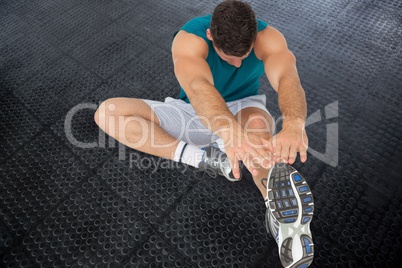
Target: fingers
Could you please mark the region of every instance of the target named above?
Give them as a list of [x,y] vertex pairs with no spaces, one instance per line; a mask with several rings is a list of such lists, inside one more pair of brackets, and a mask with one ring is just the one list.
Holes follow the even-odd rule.
[[261,144],[263,145],[263,149],[267,151],[271,154],[274,153],[274,148],[272,144],[272,138],[268,140],[263,138],[261,138]]
[[[245,165],[252,175],[257,176],[259,173],[256,167],[257,164],[257,167],[262,160],[261,156],[255,151],[250,151],[252,152],[249,152],[244,155],[243,154],[239,154],[237,158],[237,164],[240,160],[244,162],[242,163]],[[239,169],[239,178],[240,176],[240,167]]]
[[272,164],[272,153],[266,150],[262,149],[258,149],[257,148],[256,153],[253,159],[253,163],[257,165],[267,169],[271,168]]
[[298,148],[296,147],[291,147],[289,152],[289,156],[287,162],[291,165],[295,162],[297,155]]
[[281,160],[281,156],[282,146],[281,142],[278,142],[278,140],[276,136],[272,139],[272,145],[274,149],[273,148],[274,154],[274,158],[276,163],[280,162]]
[[253,136],[249,133],[247,136],[247,142],[248,146],[245,147],[246,151],[250,153],[253,157],[257,157],[262,160],[262,159],[269,158],[271,154],[270,150],[272,150],[271,142],[269,140],[265,139],[260,136],[254,135]]
[[304,163],[305,161],[306,163],[307,157],[307,149],[306,147],[302,145],[302,146],[299,147],[300,161]]
[[258,176],[258,170],[262,167],[266,168],[270,165],[271,153],[267,150],[271,148],[270,142],[258,135],[253,135],[252,133],[249,133],[245,136],[245,140],[242,144],[242,148],[243,152],[245,152],[241,159],[247,168],[253,175]]
[[243,163],[247,168],[253,176],[257,176],[259,173],[256,167],[261,163],[263,158],[259,152],[257,151],[259,150],[251,149],[249,150],[248,150],[246,154],[241,156],[243,157],[240,159],[244,162]]
[[307,136],[305,136],[303,141],[303,134],[283,131],[276,135],[269,140],[267,140],[261,137],[252,136],[248,139],[242,139],[241,146],[235,146],[227,150],[232,152],[232,154],[228,154],[231,164],[233,174],[235,178],[240,178],[240,172],[239,161],[242,160],[244,164],[253,175],[257,176],[261,168],[265,169],[269,169],[276,163],[282,162],[290,164],[294,164],[297,157],[297,153],[300,153],[300,161],[304,163],[307,159]]
[[273,152],[272,149],[273,151],[272,143],[271,139],[269,140],[266,139],[261,137],[260,139],[261,145],[262,143],[262,147],[264,150],[268,150],[269,152]]
[[240,159],[254,177],[260,175],[258,169],[262,167],[268,169],[266,168],[271,168],[272,164],[271,165],[271,160],[262,154],[267,154],[266,150],[261,149],[259,150],[252,147],[245,146],[242,150],[237,151],[236,153],[231,155],[227,154],[232,166],[232,172],[235,177],[238,178],[240,177],[240,171],[239,162]]
[[300,155],[300,161],[304,163],[307,159],[307,146],[295,140],[288,140],[281,137],[274,136],[271,142],[273,149],[270,149],[273,151],[274,157],[276,163],[283,162],[290,164],[294,164],[296,160],[298,151]]
[[235,154],[229,154],[227,155],[230,161],[231,166],[233,175],[236,179],[238,179],[240,178],[240,174],[239,157],[237,153]]
[[264,160],[264,158],[257,154],[257,156],[247,156],[245,160],[242,161],[253,176],[258,176],[259,172],[258,171],[258,167],[260,167]]
[[303,135],[302,143],[299,148],[300,158],[301,162],[303,162],[303,163],[307,161],[307,155],[308,143],[308,139],[306,134],[304,137]]
[[281,149],[280,158],[280,162],[283,162],[288,163],[289,159],[290,151],[290,146],[287,144],[282,144]]

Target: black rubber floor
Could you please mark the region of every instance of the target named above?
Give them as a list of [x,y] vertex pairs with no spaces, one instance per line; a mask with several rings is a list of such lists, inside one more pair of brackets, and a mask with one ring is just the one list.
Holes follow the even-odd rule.
[[[276,242],[267,236],[263,223],[265,211],[263,201],[249,174],[240,183],[231,183],[222,178],[214,178],[180,164],[139,153],[116,143],[99,132],[93,120],[94,110],[103,99],[116,96],[135,97],[163,100],[165,96],[178,96],[178,86],[173,73],[170,49],[172,33],[190,18],[211,12],[218,1],[102,0],[38,0],[34,1],[1,0],[0,9],[0,266],[17,267],[280,267]],[[402,129],[402,2],[397,0],[273,0],[251,2],[258,16],[283,32],[291,50],[297,55],[299,72],[308,98],[308,130],[311,150],[307,164],[295,164],[311,186],[315,200],[315,215],[311,226],[315,242],[314,267],[401,267],[402,239],[401,133]],[[268,94],[268,108],[277,119],[280,115],[275,94],[264,79],[261,91]]]

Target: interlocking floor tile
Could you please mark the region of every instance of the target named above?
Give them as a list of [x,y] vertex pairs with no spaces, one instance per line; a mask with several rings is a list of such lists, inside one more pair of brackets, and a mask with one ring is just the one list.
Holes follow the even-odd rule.
[[0,49],[0,53],[2,56],[0,63],[0,83],[1,87],[12,90],[22,86],[25,81],[29,78],[32,77],[61,57],[60,51],[49,44],[41,37],[29,34],[21,36],[6,45]]
[[111,19],[106,18],[85,6],[75,4],[67,10],[62,10],[58,9],[54,10],[49,10],[43,15],[44,19],[36,25],[37,31],[39,32],[54,45],[66,51],[69,51],[75,48],[86,40],[89,39],[101,30],[107,27],[111,23]]
[[195,15],[194,3],[187,1],[183,1],[177,2],[173,1],[169,2],[164,2],[152,0],[144,2],[145,4],[138,6],[122,16],[118,21],[127,25],[134,30],[138,29],[138,25],[142,25],[142,29],[138,34],[150,41],[153,44],[170,52],[174,33],[179,30],[179,28]]
[[[245,179],[237,183],[231,183],[221,177],[214,178],[206,175],[198,181],[187,195],[183,197],[174,211],[164,218],[159,228],[159,232],[163,233],[165,238],[177,249],[193,262],[203,267],[217,267],[221,265],[245,267],[251,255],[262,254],[260,245],[266,245],[267,235],[263,223],[265,214],[263,199],[251,179]],[[275,242],[271,239],[270,244]]]
[[38,120],[44,124],[50,124],[67,112],[79,102],[87,94],[101,83],[101,79],[70,58],[65,57],[51,65],[29,80],[21,87],[15,90],[18,97]]
[[0,139],[3,141],[0,145],[0,162],[2,162],[6,159],[21,146],[28,141],[44,127],[26,110],[26,108],[11,91],[0,92],[0,116],[2,119],[0,122]]
[[54,208],[63,198],[68,193],[80,184],[81,180],[89,174],[88,169],[75,158],[69,150],[49,132],[44,132],[37,136],[19,150],[0,167],[0,185],[2,194],[0,197],[0,219],[3,220],[13,234],[19,237],[25,234],[35,227],[44,217],[51,212]]
[[81,3],[89,8],[93,9],[93,10],[114,20],[118,19],[120,17],[126,13],[134,9],[134,10],[138,8],[138,6],[145,2],[144,0],[114,0],[110,1],[102,0],[98,0],[94,1],[90,0],[85,0],[83,1],[77,0],[78,3]]
[[30,254],[41,266],[53,266],[72,267],[76,266],[107,267],[119,267],[130,255],[131,251],[138,249],[140,243],[148,237],[149,227],[116,196],[111,193],[109,188],[103,186],[97,178],[90,178],[81,185],[71,192],[40,224],[25,237],[22,243]]
[[401,42],[402,35],[400,17],[379,6],[378,6],[366,1],[357,1],[350,5],[344,14],[340,17],[338,26],[349,34],[365,40],[369,39],[373,43],[383,48],[391,50],[395,50]]
[[127,268],[132,267],[144,268],[153,267],[164,267],[185,268],[196,267],[196,265],[192,264],[185,260],[183,260],[183,256],[172,248],[170,244],[166,242],[156,235],[152,235],[147,242],[143,243],[142,247],[132,254],[130,258],[127,262],[123,267]]
[[152,224],[155,224],[163,218],[174,206],[176,200],[181,198],[188,190],[195,181],[191,177],[192,169],[186,166],[164,159],[155,157],[132,150],[128,150],[123,159],[119,159],[118,155],[110,158],[96,171],[101,179],[116,193],[135,211]]
[[157,100],[162,101],[169,96],[176,98],[179,97],[180,87],[174,74],[173,63],[171,56],[169,53],[155,46],[150,46],[150,49],[146,50],[140,57],[134,59],[122,68],[121,68],[117,74],[109,79],[115,81],[119,81],[124,84],[122,85],[132,91],[131,96],[136,98]]
[[149,46],[149,42],[142,37],[138,36],[134,30],[123,24],[117,23],[113,23],[101,31],[100,31],[90,39],[80,45],[71,52],[71,55],[86,66],[93,72],[104,79],[109,77],[125,64],[131,60],[139,56]]
[[19,246],[21,247],[15,247],[4,254],[0,255],[2,258],[0,261],[0,265],[1,263],[2,267],[9,268],[17,267],[26,268],[39,268],[40,266],[35,263],[24,250],[23,247]]

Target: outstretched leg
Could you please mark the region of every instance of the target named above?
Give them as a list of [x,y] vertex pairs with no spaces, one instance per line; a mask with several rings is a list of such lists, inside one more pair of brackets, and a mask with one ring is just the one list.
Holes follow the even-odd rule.
[[[266,223],[268,231],[275,239],[278,245],[278,251],[281,262],[284,267],[301,268],[306,268],[312,263],[314,254],[314,246],[310,226],[312,220],[314,209],[314,203],[312,193],[306,181],[296,169],[286,163],[280,163],[269,169],[260,167],[258,176],[253,176],[254,181],[263,196],[267,207],[266,218]],[[272,129],[273,123],[270,116],[264,111],[254,108],[246,108],[238,115],[238,119],[245,128],[247,133],[253,133],[269,140],[272,136]]]
[[[236,118],[244,128],[248,136],[249,135],[257,135],[267,140],[271,139],[274,127],[274,123],[271,116],[265,111],[255,107],[249,107],[243,109],[236,114]],[[253,177],[255,183],[262,195],[265,201],[267,193],[267,177],[269,172],[269,168],[256,165],[258,171],[258,175]]]

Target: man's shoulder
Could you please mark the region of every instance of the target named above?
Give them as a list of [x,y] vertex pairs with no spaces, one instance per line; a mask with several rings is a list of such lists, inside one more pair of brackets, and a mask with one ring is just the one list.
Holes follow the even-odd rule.
[[190,20],[181,27],[178,32],[181,31],[185,31],[185,32],[196,36],[203,39],[208,45],[210,41],[208,39],[206,34],[206,30],[210,28],[211,15],[205,15],[207,16],[196,17]]
[[200,37],[194,34],[188,32],[184,30],[180,30],[175,37],[172,46],[172,52],[176,55],[197,56],[201,57],[205,59],[208,55],[209,48],[207,43]]
[[268,42],[266,41],[272,42],[283,41],[284,39],[284,37],[282,33],[277,29],[271,26],[267,26],[267,27],[258,32],[256,42],[262,41],[264,42]]
[[256,56],[260,59],[264,58],[270,55],[283,51],[288,50],[286,40],[282,33],[278,30],[272,26],[268,26],[263,30],[258,33],[254,48],[255,50]]

